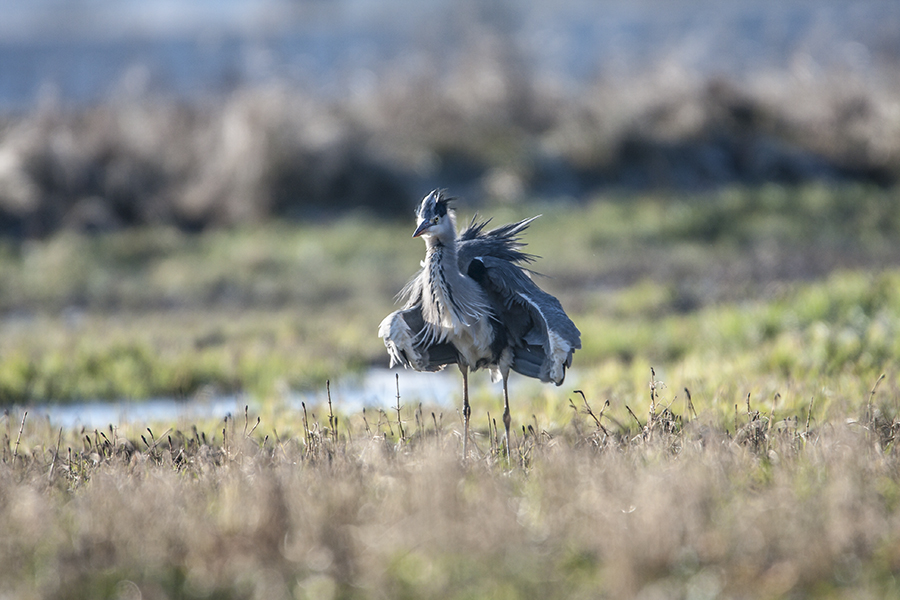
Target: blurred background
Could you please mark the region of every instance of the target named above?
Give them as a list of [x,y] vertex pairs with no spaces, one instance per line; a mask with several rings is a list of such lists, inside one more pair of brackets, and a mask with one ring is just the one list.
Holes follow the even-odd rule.
[[[900,0],[0,0],[0,598],[363,598],[501,597],[616,597],[900,598],[900,467]],[[414,205],[438,186],[457,196],[460,224],[478,211],[497,225],[541,214],[524,235],[540,287],[555,295],[582,333],[582,344],[561,388],[513,374],[509,390],[516,461],[501,462],[495,434],[504,391],[482,371],[471,376],[473,468],[459,469],[462,387],[457,368],[434,374],[391,369],[377,327],[424,256],[423,242],[412,238]]]
[[[498,223],[543,213],[526,236],[546,289],[560,297],[585,339],[571,381],[596,397],[617,397],[645,388],[650,363],[700,379],[699,366],[734,361],[715,372],[823,376],[855,368],[867,382],[900,355],[900,324],[890,272],[900,264],[900,4],[894,0],[427,0],[115,0],[35,0],[0,3],[0,404],[107,399],[183,398],[248,393],[273,398],[388,366],[386,352],[374,331],[423,255],[421,244],[410,239],[414,204],[436,186],[460,197],[460,221],[480,210]],[[374,402],[393,402],[391,385]]]
[[512,201],[530,196],[582,199],[602,189],[701,189],[738,183],[860,180],[887,187],[900,176],[900,5],[890,0],[683,0],[532,1],[270,0],[175,1],[37,0],[0,7],[0,233],[21,237],[44,236],[63,227],[95,231],[162,222],[189,230],[282,217],[294,218],[364,207],[379,215],[405,214],[424,190],[446,186],[473,202],[494,199]]

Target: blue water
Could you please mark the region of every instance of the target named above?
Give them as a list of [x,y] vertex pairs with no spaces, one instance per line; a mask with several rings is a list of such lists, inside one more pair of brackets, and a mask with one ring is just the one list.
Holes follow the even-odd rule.
[[42,103],[73,105],[153,94],[186,99],[213,97],[242,86],[279,82],[324,94],[343,95],[362,79],[405,69],[443,72],[487,35],[506,48],[511,63],[531,76],[551,78],[573,89],[600,76],[623,77],[665,62],[700,73],[740,76],[753,71],[789,69],[800,59],[823,69],[842,68],[862,73],[900,58],[900,2],[893,0],[561,0],[551,3],[534,0],[494,0],[490,2],[435,0],[415,3],[404,0],[205,0],[187,3],[174,0],[33,0],[0,3],[0,110],[25,110]]
[[[23,411],[28,410],[28,419],[47,419],[52,427],[98,429],[130,423],[146,426],[161,422],[176,422],[186,427],[200,419],[223,419],[227,416],[241,418],[247,405],[251,417],[258,408],[256,399],[245,395],[201,396],[187,400],[166,398],[141,401],[85,401],[62,405],[42,404],[12,410],[10,418],[19,423]],[[330,388],[334,411],[346,414],[359,414],[362,409],[391,411],[396,406],[397,384],[395,377],[399,374],[400,403],[405,415],[420,403],[428,407],[439,407],[450,414],[459,409],[462,396],[461,376],[455,367],[436,373],[424,373],[400,369],[373,368],[361,375],[335,382]],[[486,371],[470,374],[470,393],[476,405],[496,414],[502,410],[502,388],[500,383],[492,383]],[[289,393],[284,399],[285,410],[300,412],[304,403],[321,417],[327,404],[326,389]],[[510,380],[509,389],[511,403],[518,397],[535,397],[545,384],[514,375]],[[553,389],[560,402],[566,402],[566,395],[578,386],[579,375],[577,370],[569,372],[564,387]]]
[[[28,407],[29,419],[48,419],[52,427],[97,429],[129,423],[150,424],[162,421],[175,421],[188,424],[198,419],[223,419],[229,415],[236,417],[243,415],[246,405],[253,414],[257,400],[252,397],[241,395],[211,396],[202,394],[195,398],[187,399],[160,398],[141,401],[87,401],[68,404],[42,404]],[[331,398],[336,412],[355,414],[364,408],[388,410],[396,404],[396,374],[400,375],[401,406],[423,404],[431,406],[453,407],[461,396],[461,381],[458,371],[453,369],[437,373],[423,373],[402,370],[372,369],[362,376],[350,377],[331,385]],[[283,400],[287,410],[301,411],[303,402],[312,410],[321,410],[328,403],[324,385],[321,390],[289,393]],[[474,376],[473,389],[477,390],[490,381],[486,377],[479,384]],[[22,409],[12,411],[14,420],[20,420]]]

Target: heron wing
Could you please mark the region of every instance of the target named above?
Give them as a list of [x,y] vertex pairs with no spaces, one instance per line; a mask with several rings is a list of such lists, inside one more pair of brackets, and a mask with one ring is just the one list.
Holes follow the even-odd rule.
[[571,365],[573,352],[581,347],[579,330],[569,318],[556,298],[540,289],[522,268],[505,259],[489,255],[472,257],[465,271],[483,287],[493,307],[497,318],[507,330],[507,342],[513,351],[512,369],[524,375],[534,377],[546,382],[561,384],[565,376],[565,369]]
[[378,334],[383,340],[391,358],[391,366],[398,364],[420,371],[439,371],[447,365],[459,362],[456,348],[448,342],[429,342],[434,338],[426,334],[421,305],[417,304],[391,313],[380,324]]
[[480,256],[492,256],[516,264],[533,262],[537,257],[520,250],[525,245],[518,236],[539,216],[535,216],[515,223],[505,225],[486,232],[482,231],[491,220],[479,222],[474,218],[468,227],[459,235],[457,248],[460,271],[466,274],[470,260]]

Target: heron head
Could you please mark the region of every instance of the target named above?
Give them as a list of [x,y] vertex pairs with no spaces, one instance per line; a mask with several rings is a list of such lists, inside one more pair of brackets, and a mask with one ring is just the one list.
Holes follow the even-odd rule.
[[450,205],[451,199],[445,197],[442,190],[432,190],[422,201],[416,211],[417,221],[417,227],[412,237],[427,236],[434,236],[439,238],[448,235],[455,236],[455,229],[452,219],[452,209]]

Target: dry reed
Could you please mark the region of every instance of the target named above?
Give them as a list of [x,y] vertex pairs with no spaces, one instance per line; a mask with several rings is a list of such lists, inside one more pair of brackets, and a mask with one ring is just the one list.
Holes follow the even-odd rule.
[[263,434],[267,427],[245,411],[243,429],[227,418],[219,436],[197,430],[122,436],[118,429],[59,433],[40,423],[25,424],[18,454],[9,435],[0,465],[0,598],[100,598],[139,592],[141,598],[510,598],[885,597],[899,591],[895,578],[900,568],[900,462],[893,442],[900,423],[873,408],[862,421],[817,420],[816,415],[778,415],[755,410],[748,394],[745,413],[736,413],[733,428],[697,415],[688,391],[685,415],[677,415],[651,382],[652,408],[638,427],[624,425],[593,409],[583,393],[569,423],[555,431],[544,430],[536,416],[515,435],[512,460],[504,460],[494,429],[475,433],[471,461],[462,464],[458,429],[421,418],[421,408],[397,414],[398,436],[383,411],[373,428],[365,416],[342,420],[342,432],[332,411],[325,427],[306,411],[292,423],[294,435]]

